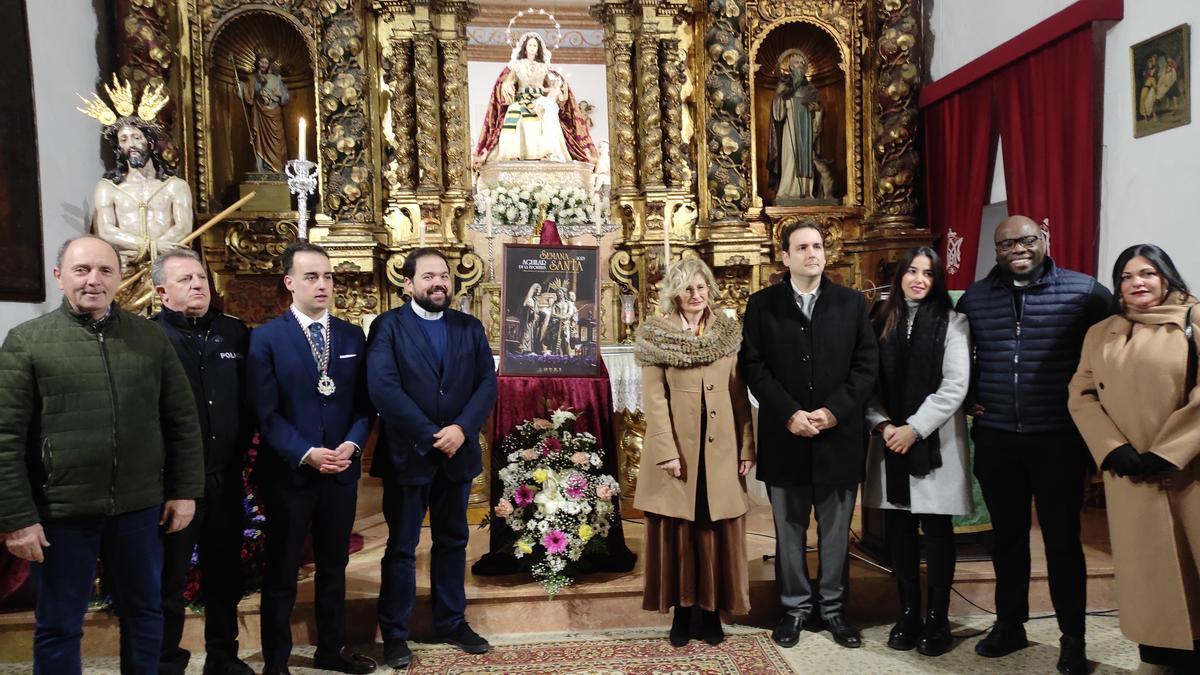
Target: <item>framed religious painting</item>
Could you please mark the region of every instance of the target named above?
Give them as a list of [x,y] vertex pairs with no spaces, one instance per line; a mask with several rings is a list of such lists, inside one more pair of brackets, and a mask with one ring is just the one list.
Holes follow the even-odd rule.
[[1190,89],[1190,25],[1183,24],[1132,46],[1131,57],[1134,109],[1134,137],[1140,137],[1188,124],[1191,120]]
[[9,26],[6,39],[0,42],[0,80],[6,84],[7,94],[0,103],[0,159],[0,258],[6,265],[5,273],[0,280],[0,301],[41,302],[46,300],[39,182],[29,33],[24,0],[0,3],[0,25]]
[[584,377],[599,375],[599,252],[597,247],[506,244],[504,248],[504,272],[502,286],[501,374],[521,376]]

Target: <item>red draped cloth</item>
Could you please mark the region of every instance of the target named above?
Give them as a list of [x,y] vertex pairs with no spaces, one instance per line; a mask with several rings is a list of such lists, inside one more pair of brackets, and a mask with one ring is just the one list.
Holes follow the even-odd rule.
[[0,541],[0,608],[6,609],[25,608],[33,605],[34,594],[31,585],[29,563],[10,554]]
[[1090,24],[1014,63],[994,77],[1009,213],[1025,215],[1041,224],[1048,219],[1049,253],[1058,266],[1094,275],[1097,261],[1097,226],[1099,214],[1098,180],[1100,164],[1097,152],[1101,130],[1096,105],[1096,67],[1103,67],[1103,59],[1096,60]]
[[[597,447],[603,451],[603,471],[614,477],[618,477],[617,446],[612,419],[611,385],[606,367],[601,359],[599,377],[552,377],[498,376],[498,399],[492,415],[493,442],[491,449],[491,503],[493,508],[504,490],[497,473],[507,462],[500,449],[503,438],[518,425],[533,418],[548,419],[553,409],[566,408],[578,414],[573,431],[591,433],[597,440]],[[505,574],[520,571],[521,567],[509,548],[511,540],[502,521],[497,521],[490,529],[490,552],[472,567],[475,574]],[[633,567],[634,556],[625,543],[618,500],[610,533],[607,539],[608,554],[604,560],[594,561],[596,571],[627,571]]]
[[982,211],[987,199],[988,180],[994,158],[994,128],[992,110],[992,83],[984,79],[924,109],[927,182],[926,182],[930,227],[945,268],[948,288],[955,290],[966,289],[975,279]]

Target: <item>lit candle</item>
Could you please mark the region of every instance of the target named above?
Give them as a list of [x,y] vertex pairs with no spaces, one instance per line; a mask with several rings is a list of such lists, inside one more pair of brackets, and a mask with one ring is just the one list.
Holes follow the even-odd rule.
[[424,219],[419,219],[418,229],[419,247],[425,247],[425,243],[426,225]]
[[306,121],[302,116],[299,120],[299,159],[303,160],[306,159],[306,134],[307,126]]

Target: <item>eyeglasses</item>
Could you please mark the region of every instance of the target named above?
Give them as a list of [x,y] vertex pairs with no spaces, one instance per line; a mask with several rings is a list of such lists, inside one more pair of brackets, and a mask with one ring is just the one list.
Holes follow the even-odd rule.
[[1027,249],[1033,246],[1042,237],[1039,235],[1029,235],[1023,237],[1012,239],[1004,239],[995,242],[995,246],[999,251],[1006,252],[1011,250],[1018,244]]

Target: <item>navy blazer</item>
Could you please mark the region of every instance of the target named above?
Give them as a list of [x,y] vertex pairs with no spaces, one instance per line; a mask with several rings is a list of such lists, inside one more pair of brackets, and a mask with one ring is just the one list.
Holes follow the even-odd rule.
[[[291,310],[252,331],[247,367],[247,383],[249,398],[257,415],[263,452],[259,456],[261,469],[268,475],[281,474],[294,485],[304,485],[318,478],[321,473],[300,462],[311,447],[334,449],[346,440],[364,448],[374,415],[365,387],[365,339],[361,328],[330,315],[329,328],[332,337],[329,370],[337,388],[333,396],[323,396],[317,390],[319,370],[309,344]],[[348,469],[333,476],[340,483],[356,482],[361,474],[361,462],[356,458]]]
[[[429,342],[410,303],[381,314],[373,323],[368,351],[370,367],[367,377],[370,398],[382,420],[380,439],[372,463],[371,474],[409,485],[429,484],[439,469],[449,482],[469,482],[482,471],[481,447],[478,436],[498,397],[494,358],[481,322],[470,315],[451,309],[444,310],[447,332],[445,362],[439,366]],[[452,459],[433,447],[435,432],[456,423],[465,431],[466,441]]]

